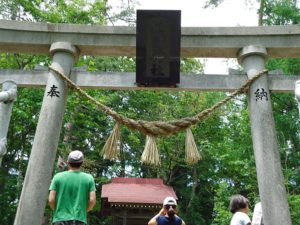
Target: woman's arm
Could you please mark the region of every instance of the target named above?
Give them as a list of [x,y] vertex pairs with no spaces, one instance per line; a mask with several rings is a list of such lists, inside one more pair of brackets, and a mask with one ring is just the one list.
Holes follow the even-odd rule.
[[157,225],[156,219],[160,216],[165,215],[165,210],[166,209],[162,208],[159,213],[152,218],[150,220],[148,223],[148,225]]

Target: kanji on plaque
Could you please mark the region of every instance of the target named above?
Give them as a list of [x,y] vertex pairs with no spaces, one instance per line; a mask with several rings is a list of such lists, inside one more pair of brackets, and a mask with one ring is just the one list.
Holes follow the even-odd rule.
[[47,92],[47,96],[50,96],[51,98],[54,97],[60,97],[59,93],[60,94],[61,93],[57,90],[58,88],[58,87],[54,85],[52,85],[49,92]]
[[254,92],[255,96],[255,99],[256,101],[261,100],[261,101],[265,99],[267,102],[268,100],[268,93],[263,89],[265,88],[259,88]]

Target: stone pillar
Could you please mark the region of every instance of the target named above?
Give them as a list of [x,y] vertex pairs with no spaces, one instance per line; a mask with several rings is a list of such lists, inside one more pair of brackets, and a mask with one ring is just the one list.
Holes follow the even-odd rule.
[[[267,75],[263,75],[254,82],[249,89],[249,104],[251,127],[253,145],[256,165],[259,192],[262,204],[263,218],[265,225],[291,225],[291,221],[289,209],[279,153],[278,144],[269,90],[268,85]],[[247,74],[249,79],[259,72],[265,69],[265,60],[267,56],[267,52],[265,48],[257,46],[246,46],[239,53],[239,60]]]
[[[14,223],[14,225],[41,225],[43,218],[48,195],[48,189],[51,181],[54,163],[62,124],[65,108],[67,93],[67,86],[60,76],[54,72],[50,71],[45,91],[37,127],[28,165],[22,191]],[[50,52],[52,54],[53,58],[52,66],[67,75],[69,75],[74,63],[77,53],[77,49],[69,43],[63,42],[56,42],[51,45]]]
[[16,99],[17,93],[17,86],[15,82],[11,81],[5,81],[2,85],[2,92],[0,92],[0,166],[1,166],[3,158],[6,153],[7,134],[10,120],[12,111],[13,103]]

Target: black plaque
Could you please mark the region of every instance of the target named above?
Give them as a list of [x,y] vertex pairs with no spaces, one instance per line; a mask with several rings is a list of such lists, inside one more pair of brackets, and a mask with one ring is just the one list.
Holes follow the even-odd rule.
[[175,86],[180,80],[180,50],[181,28],[181,10],[137,10],[136,46],[136,83],[141,86]]

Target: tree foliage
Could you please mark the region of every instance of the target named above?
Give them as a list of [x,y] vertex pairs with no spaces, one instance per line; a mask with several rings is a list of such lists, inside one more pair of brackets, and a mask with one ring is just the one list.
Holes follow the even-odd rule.
[[[167,138],[158,138],[157,142],[162,161],[160,168],[140,164],[140,158],[146,141],[144,136],[125,127],[121,128],[122,138],[121,159],[116,161],[104,160],[99,154],[115,123],[113,120],[77,94],[70,91],[69,93],[57,155],[66,158],[70,149],[81,149],[87,158],[84,169],[94,175],[97,186],[97,199],[100,200],[101,187],[113,177],[119,176],[153,178],[159,177],[174,188],[179,199],[180,214],[188,225],[228,225],[231,215],[228,210],[229,197],[233,194],[240,193],[249,197],[252,206],[259,198],[254,159],[246,98],[242,95],[210,115],[192,128],[196,143],[203,158],[198,164],[191,166],[184,163],[184,133],[179,133]],[[44,89],[18,88],[18,98],[14,105],[8,136],[8,152],[0,169],[0,223],[4,225],[12,225],[21,191],[43,97]],[[121,114],[133,119],[152,120],[171,120],[194,115],[226,97],[226,93],[157,91],[132,91],[98,90],[87,90],[92,96]],[[0,1],[1,17],[6,19],[29,20],[40,22],[97,24],[115,23],[118,18],[134,24],[132,6],[133,2],[120,1],[123,8],[119,13],[111,12],[107,1],[85,0],[62,1],[60,0],[34,1],[23,0],[11,1]],[[299,151],[300,147],[299,134],[299,116],[295,99],[289,94],[272,94],[272,99],[284,175],[290,203],[293,224],[299,224]],[[264,0],[262,25],[299,23],[299,10],[293,1],[270,1]],[[135,72],[135,59],[130,57],[97,57],[85,56],[80,58],[76,64],[77,67],[85,66],[88,71]],[[0,53],[0,68],[9,69],[33,69],[36,64],[48,66],[52,61],[46,56]],[[298,59],[272,59],[267,62],[268,69],[283,69],[285,74],[299,74],[300,63]],[[197,59],[181,59],[181,69],[182,73],[203,73],[203,67]],[[109,218],[101,217],[99,211],[101,206],[100,201],[89,216],[90,224],[110,224]],[[48,219],[52,214],[48,207],[45,214]],[[222,1],[209,1],[216,6]]]

